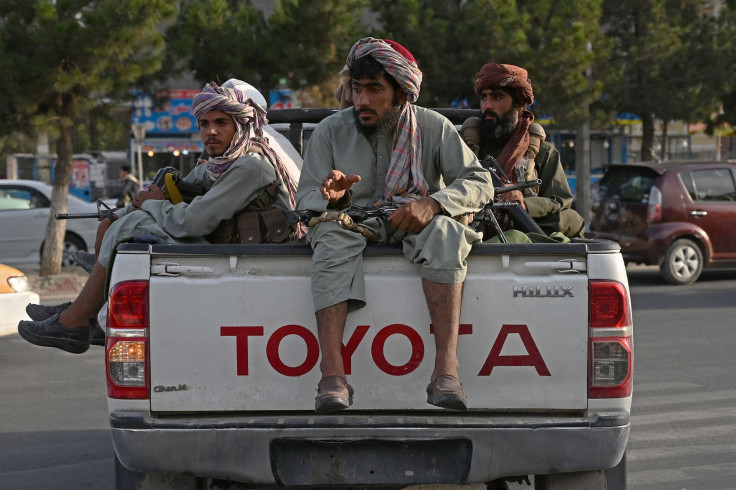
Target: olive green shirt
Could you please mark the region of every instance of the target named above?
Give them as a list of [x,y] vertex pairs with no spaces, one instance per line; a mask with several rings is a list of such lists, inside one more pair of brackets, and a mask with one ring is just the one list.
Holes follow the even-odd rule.
[[[539,152],[534,160],[538,176],[542,181],[537,196],[524,196],[524,200],[527,206],[527,210],[530,216],[535,219],[541,218],[571,207],[573,200],[573,196],[561,163],[559,153],[553,145],[545,141],[541,144]],[[498,158],[504,146],[495,146],[483,140],[479,154],[481,159],[488,155]]]

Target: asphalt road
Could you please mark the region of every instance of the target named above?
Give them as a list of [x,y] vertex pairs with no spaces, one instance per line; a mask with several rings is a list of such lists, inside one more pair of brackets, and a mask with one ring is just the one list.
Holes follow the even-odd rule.
[[[736,339],[736,271],[707,272],[699,282],[689,287],[664,286],[655,268],[629,267],[635,329],[635,378],[631,436],[628,450],[629,490],[723,490],[736,488],[736,362],[733,355]],[[113,489],[113,451],[108,429],[102,349],[94,346],[84,356],[31,346],[15,334],[0,339],[0,489]],[[483,490],[482,484],[465,487],[432,486],[437,489]],[[523,485],[511,485],[512,489],[531,489]]]
[[736,391],[734,351],[736,347],[736,271],[707,271],[701,280],[691,286],[675,287],[662,284],[656,271],[651,269],[629,270],[635,329],[635,372],[631,435],[628,448],[628,483],[631,490],[723,490],[736,488]]

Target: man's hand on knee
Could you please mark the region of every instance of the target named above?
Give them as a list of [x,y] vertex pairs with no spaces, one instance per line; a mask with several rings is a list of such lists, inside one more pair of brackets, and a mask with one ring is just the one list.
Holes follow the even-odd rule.
[[435,215],[439,214],[442,209],[438,202],[430,196],[423,199],[406,203],[401,206],[387,218],[391,225],[396,229],[415,234],[420,232],[431,222]]

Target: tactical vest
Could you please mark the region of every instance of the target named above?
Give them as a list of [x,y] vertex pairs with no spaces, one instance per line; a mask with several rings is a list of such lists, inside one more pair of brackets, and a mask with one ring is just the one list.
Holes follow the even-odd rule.
[[222,220],[216,229],[206,237],[212,244],[229,244],[284,243],[293,237],[293,230],[288,224],[283,210],[274,206],[272,203],[276,202],[281,183],[277,181],[267,186],[261,194],[252,201],[242,210],[230,219]]

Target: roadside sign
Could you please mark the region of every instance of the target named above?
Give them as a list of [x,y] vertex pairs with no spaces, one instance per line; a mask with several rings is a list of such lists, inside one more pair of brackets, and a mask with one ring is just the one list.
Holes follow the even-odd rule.
[[196,120],[191,113],[192,101],[193,97],[201,91],[198,90],[171,90],[167,92],[168,100],[160,107],[156,107],[152,98],[139,92],[135,104],[135,109],[132,115],[132,125],[143,125],[146,133],[150,135],[163,134],[189,134],[197,132]]

